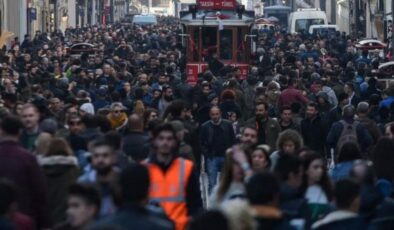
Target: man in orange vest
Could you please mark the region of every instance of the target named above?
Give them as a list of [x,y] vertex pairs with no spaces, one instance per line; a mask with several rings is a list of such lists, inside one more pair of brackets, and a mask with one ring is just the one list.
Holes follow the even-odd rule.
[[151,204],[155,204],[160,206],[171,220],[175,222],[176,230],[182,230],[186,229],[190,217],[198,212],[202,207],[202,203],[200,190],[197,170],[195,169],[192,161],[180,157],[176,154],[178,150],[178,144],[176,140],[176,134],[175,130],[171,124],[165,123],[157,127],[153,133],[153,145],[154,153],[150,156],[146,162],[149,171],[151,184],[149,198]]

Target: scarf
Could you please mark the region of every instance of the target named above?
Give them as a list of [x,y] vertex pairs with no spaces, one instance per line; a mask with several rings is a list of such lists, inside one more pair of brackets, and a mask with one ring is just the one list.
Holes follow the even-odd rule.
[[112,113],[109,114],[107,118],[108,118],[111,124],[111,126],[113,129],[117,129],[122,127],[126,124],[127,120],[127,116],[126,113],[123,112],[119,117],[114,117]]

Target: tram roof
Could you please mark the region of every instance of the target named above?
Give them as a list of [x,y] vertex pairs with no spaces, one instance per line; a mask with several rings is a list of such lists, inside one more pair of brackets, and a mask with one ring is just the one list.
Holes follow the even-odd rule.
[[181,23],[187,25],[191,26],[195,25],[196,26],[200,25],[213,26],[217,26],[219,22],[218,21],[218,17],[216,16],[217,12],[220,12],[221,17],[220,22],[225,26],[251,26],[254,22],[254,15],[247,12],[243,13],[240,20],[236,11],[203,11],[199,10],[201,11],[197,11],[195,20],[193,18],[192,13],[185,12],[181,17]]

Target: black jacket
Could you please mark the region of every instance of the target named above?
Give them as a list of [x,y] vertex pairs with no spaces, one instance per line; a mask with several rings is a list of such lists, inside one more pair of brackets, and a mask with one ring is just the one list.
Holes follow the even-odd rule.
[[123,138],[123,152],[137,162],[141,161],[147,157],[146,152],[145,150],[144,152],[144,144],[148,142],[149,138],[147,135],[142,132],[132,132]]
[[327,119],[328,123],[327,126],[330,127],[331,127],[332,124],[338,121],[342,118],[342,108],[338,106],[337,106],[333,108],[329,111]]
[[303,198],[302,193],[299,192],[299,190],[293,188],[284,183],[284,184],[281,185],[280,192],[280,207],[285,216],[290,219],[304,219],[306,224],[306,226],[310,226],[310,218],[311,214],[309,212],[307,199]]
[[236,113],[238,119],[240,119],[242,115],[241,109],[240,108],[238,104],[237,105],[235,101],[224,101],[220,104],[219,108],[220,107],[222,113],[222,117],[225,119],[229,119],[229,113],[233,112]]
[[309,119],[305,119],[301,121],[301,128],[302,136],[304,140],[304,144],[312,149],[312,150],[320,152],[320,153],[324,153],[325,139],[326,139],[327,131],[327,126],[325,122],[321,119],[319,115],[314,119],[313,120]]
[[[214,138],[218,138],[218,136],[214,137],[214,127],[216,125],[211,122],[213,121],[207,121],[201,126],[200,133],[200,141],[202,149],[202,153],[206,156],[224,156],[224,153],[214,153],[214,149],[216,142],[214,142]],[[236,142],[235,133],[234,133],[232,125],[230,121],[222,119],[219,125],[222,133],[219,138],[223,138],[223,145],[224,143],[223,149],[226,149],[232,147]]]

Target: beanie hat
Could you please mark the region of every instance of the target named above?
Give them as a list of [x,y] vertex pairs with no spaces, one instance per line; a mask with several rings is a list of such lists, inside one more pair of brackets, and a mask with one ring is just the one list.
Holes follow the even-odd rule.
[[95,113],[93,104],[89,103],[85,103],[81,105],[80,110],[86,112],[86,113],[94,115]]

